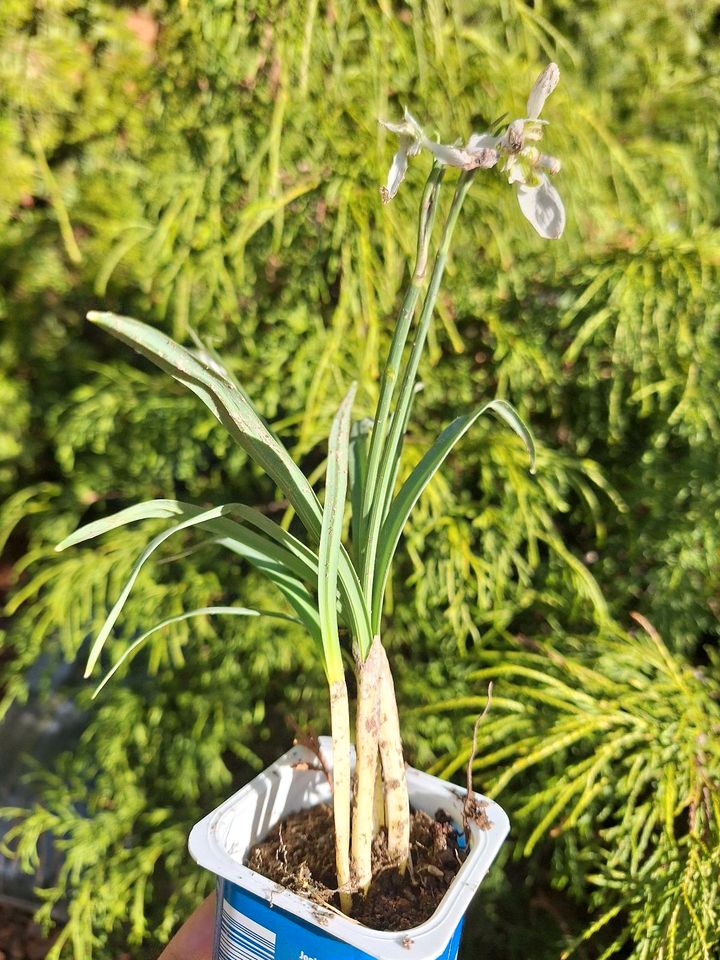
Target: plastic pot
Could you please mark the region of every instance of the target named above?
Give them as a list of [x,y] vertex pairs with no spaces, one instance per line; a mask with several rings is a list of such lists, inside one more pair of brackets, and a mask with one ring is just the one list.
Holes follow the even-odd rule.
[[[376,931],[319,904],[309,901],[244,866],[249,850],[279,822],[293,813],[330,800],[330,787],[312,752],[297,745],[193,827],[189,840],[189,851],[198,864],[213,872],[218,879],[215,949],[215,960],[440,960],[456,960],[465,912],[510,829],[507,815],[494,801],[486,800],[491,829],[485,831],[471,824],[470,852],[434,914],[421,925],[401,932]],[[442,808],[459,828],[465,789],[408,767],[408,785],[412,806],[433,815]],[[324,761],[331,768],[331,739],[320,738]]]

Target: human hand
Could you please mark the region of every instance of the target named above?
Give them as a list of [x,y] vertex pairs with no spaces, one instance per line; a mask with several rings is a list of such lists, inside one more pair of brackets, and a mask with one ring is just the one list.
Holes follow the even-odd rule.
[[157,960],[212,960],[214,935],[215,901],[214,892],[202,902],[176,934]]

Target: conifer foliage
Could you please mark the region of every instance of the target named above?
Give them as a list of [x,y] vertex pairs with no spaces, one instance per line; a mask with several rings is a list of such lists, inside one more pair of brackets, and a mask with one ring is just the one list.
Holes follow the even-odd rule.
[[[3,550],[2,712],[27,699],[73,700],[84,715],[85,731],[51,769],[33,770],[37,804],[8,814],[15,824],[2,843],[31,872],[48,836],[63,859],[55,885],[40,892],[44,919],[62,902],[68,913],[53,956],[89,960],[127,942],[151,955],[208,884],[184,851],[188,825],[288,745],[290,723],[324,725],[324,680],[310,640],[290,621],[175,620],[91,702],[79,665],[155,526],[121,530],[88,549],[56,554],[53,547],[76,527],[143,500],[165,497],[201,504],[242,501],[291,526],[286,503],[201,405],[84,321],[91,307],[140,316],[192,348],[196,337],[218,350],[315,483],[325,475],[324,439],[345,387],[359,373],[355,416],[370,415],[412,248],[416,191],[402,189],[386,209],[378,196],[394,145],[377,120],[411,111],[438,144],[491,126],[499,103],[521,118],[529,86],[548,60],[559,62],[563,80],[544,110],[562,166],[565,236],[551,245],[535,237],[502,178],[489,178],[469,198],[429,341],[408,444],[419,456],[456,411],[490,396],[507,397],[532,426],[537,442],[537,475],[528,477],[524,450],[482,425],[425,491],[404,542],[385,612],[384,636],[394,655],[410,761],[461,778],[489,679],[494,701],[479,730],[475,785],[499,797],[515,824],[504,875],[476,906],[465,951],[540,957],[711,958],[717,954],[720,790],[717,639],[719,604],[720,263],[717,118],[720,100],[717,10],[713,2],[451,2],[365,3],[226,0],[115,2],[4,0],[0,25],[0,544]],[[267,586],[238,558],[220,554],[188,532],[144,568],[106,649],[108,666],[152,623],[209,605],[270,606]],[[406,174],[419,191],[430,161],[418,156]]]

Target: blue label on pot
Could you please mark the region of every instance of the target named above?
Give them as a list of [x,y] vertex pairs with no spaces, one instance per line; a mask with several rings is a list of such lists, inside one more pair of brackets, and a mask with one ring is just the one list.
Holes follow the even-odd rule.
[[[272,907],[266,902],[228,881],[218,880],[218,909],[216,919],[215,960],[373,960],[370,955],[348,944],[277,907]],[[456,960],[462,927],[461,920],[446,950],[435,960]]]

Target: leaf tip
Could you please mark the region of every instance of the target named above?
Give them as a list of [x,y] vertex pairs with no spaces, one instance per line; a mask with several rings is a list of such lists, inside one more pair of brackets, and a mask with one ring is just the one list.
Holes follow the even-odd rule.
[[96,324],[109,326],[110,322],[114,315],[111,311],[106,311],[92,310],[87,312],[86,317],[88,321]]

